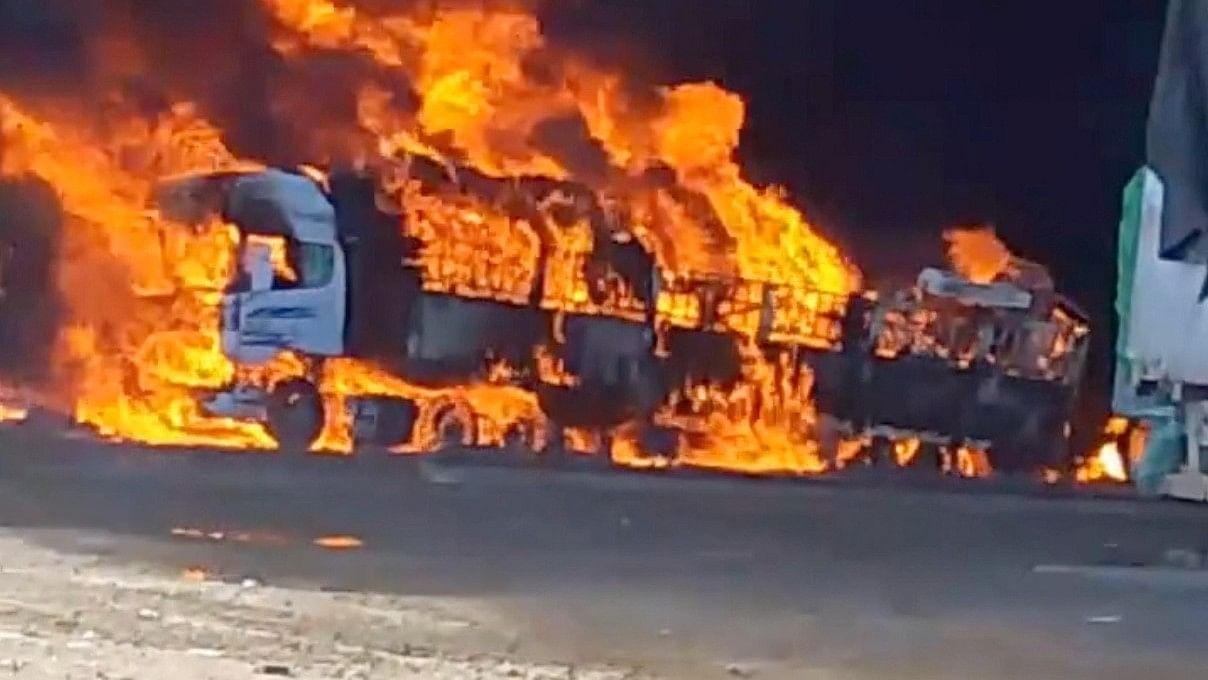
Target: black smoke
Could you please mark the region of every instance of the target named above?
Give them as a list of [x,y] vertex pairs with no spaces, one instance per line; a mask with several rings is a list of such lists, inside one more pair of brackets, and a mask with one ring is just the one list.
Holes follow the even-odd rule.
[[311,49],[289,60],[272,47],[273,20],[255,0],[102,0],[84,3],[73,0],[46,0],[35,4],[21,0],[0,0],[0,90],[37,109],[39,105],[74,106],[77,112],[96,112],[97,104],[117,96],[134,103],[149,120],[174,101],[194,101],[202,115],[224,131],[226,143],[236,155],[281,165],[345,160],[371,141],[358,131],[357,92],[362,83],[371,83],[389,94],[400,117],[413,112],[416,99],[410,83],[398,70],[383,68],[367,55]]

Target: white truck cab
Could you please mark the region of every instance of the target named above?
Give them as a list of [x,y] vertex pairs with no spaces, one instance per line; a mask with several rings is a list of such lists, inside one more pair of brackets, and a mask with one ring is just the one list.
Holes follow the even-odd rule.
[[[175,181],[163,188],[160,201],[174,217],[196,220],[216,210],[239,229],[239,270],[222,301],[222,345],[225,355],[242,364],[259,364],[271,360],[286,348],[316,356],[335,356],[343,353],[346,306],[346,258],[339,242],[334,206],[315,181],[303,175],[272,169],[240,175],[194,177]],[[275,275],[270,246],[252,239],[252,235],[282,238],[286,262],[293,275],[292,280]]]
[[241,235],[256,234],[284,237],[287,263],[296,276],[291,282],[274,275],[268,246],[241,238],[241,274],[223,300],[223,352],[236,361],[255,365],[271,359],[286,348],[317,356],[337,356],[344,352],[344,327],[346,308],[346,261],[338,240],[334,208],[317,184],[303,176],[272,170],[236,178],[229,191],[226,215],[236,223]]

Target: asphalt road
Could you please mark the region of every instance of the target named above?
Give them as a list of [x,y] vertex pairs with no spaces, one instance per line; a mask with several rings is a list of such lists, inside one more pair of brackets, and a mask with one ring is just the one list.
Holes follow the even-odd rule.
[[[440,596],[487,604],[501,613],[503,652],[527,657],[589,662],[620,661],[672,677],[867,678],[1194,678],[1208,665],[1208,571],[1172,566],[1208,548],[1208,508],[1047,493],[1006,494],[977,485],[899,488],[882,484],[789,483],[452,465],[436,468],[447,483],[435,483],[415,460],[282,459],[272,455],[155,451],[0,434],[0,522],[61,549],[103,553],[108,560],[157,562],[177,569],[199,564],[216,573],[325,588]],[[315,547],[313,538],[352,535],[364,543],[357,550],[333,551]],[[180,536],[180,528],[222,533],[221,540]]]

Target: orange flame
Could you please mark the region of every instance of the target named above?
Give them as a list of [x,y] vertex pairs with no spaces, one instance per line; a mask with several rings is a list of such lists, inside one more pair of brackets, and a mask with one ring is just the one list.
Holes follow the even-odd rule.
[[[1146,435],[1144,430],[1135,426],[1129,419],[1122,417],[1111,417],[1104,426],[1102,435],[1104,439],[1091,454],[1083,457],[1079,462],[1075,472],[1075,481],[1082,483],[1109,482],[1127,482],[1130,478],[1130,468],[1138,459],[1143,449]],[[1121,450],[1122,442],[1126,448]]]
[[944,237],[948,244],[948,257],[953,267],[960,275],[973,282],[984,284],[990,283],[1007,271],[1013,255],[1002,241],[998,239],[993,228],[989,227],[970,228],[952,229],[945,232]]

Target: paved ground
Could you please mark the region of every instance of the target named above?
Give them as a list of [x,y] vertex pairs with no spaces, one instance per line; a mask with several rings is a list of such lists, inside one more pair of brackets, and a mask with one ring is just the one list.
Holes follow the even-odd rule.
[[[796,484],[464,467],[422,469],[414,460],[282,460],[259,454],[172,453],[7,437],[0,440],[0,523],[10,528],[6,537],[116,573],[153,573],[171,582],[199,566],[209,578],[334,598],[374,592],[378,609],[440,611],[466,623],[453,634],[420,625],[385,629],[366,638],[372,619],[348,621],[345,632],[375,649],[432,649],[455,665],[482,656],[545,665],[516,667],[519,676],[540,677],[534,669],[592,669],[666,677],[855,678],[1199,678],[1208,660],[1208,572],[1196,567],[1208,542],[1208,509],[1174,504],[997,494],[964,485],[922,490],[851,484]],[[332,645],[333,627],[300,633],[283,625],[279,633]],[[334,551],[313,544],[318,537],[355,537],[359,547]],[[457,666],[452,675],[491,677],[477,667]]]

